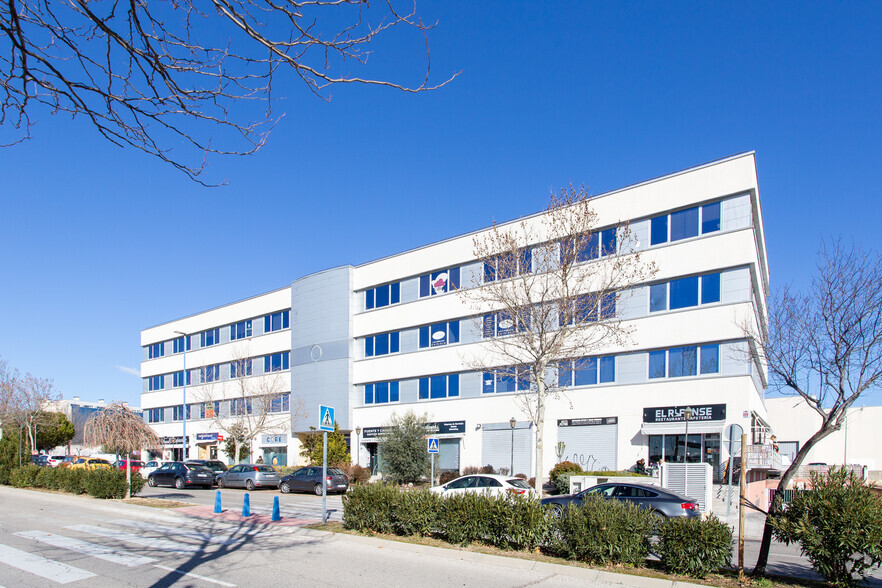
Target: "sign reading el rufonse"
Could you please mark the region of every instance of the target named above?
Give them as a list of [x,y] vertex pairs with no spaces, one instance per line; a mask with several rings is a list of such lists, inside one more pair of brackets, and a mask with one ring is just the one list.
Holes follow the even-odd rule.
[[334,408],[328,406],[320,405],[319,416],[319,430],[333,432],[334,430]]
[[643,413],[643,422],[649,423],[680,422],[685,422],[685,417],[684,412],[686,408],[692,408],[691,422],[726,420],[726,404],[714,404],[710,405],[672,406],[666,407],[658,407],[644,408]]

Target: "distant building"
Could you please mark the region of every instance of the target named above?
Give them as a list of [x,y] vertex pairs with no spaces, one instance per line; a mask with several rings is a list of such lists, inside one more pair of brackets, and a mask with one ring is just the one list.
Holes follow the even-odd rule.
[[[63,413],[73,423],[75,430],[75,435],[64,451],[72,455],[90,455],[100,452],[102,448],[86,445],[84,435],[85,425],[89,418],[108,404],[101,398],[96,402],[82,401],[78,395],[70,399],[63,399],[53,403],[46,409],[50,411]],[[128,407],[138,414],[142,414],[139,407]]]

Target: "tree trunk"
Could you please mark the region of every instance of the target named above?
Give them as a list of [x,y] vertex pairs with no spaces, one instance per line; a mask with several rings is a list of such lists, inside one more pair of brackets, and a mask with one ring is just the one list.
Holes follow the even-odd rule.
[[131,460],[130,453],[126,453],[126,480],[127,484],[126,491],[126,499],[131,499]]
[[536,375],[537,387],[537,410],[536,415],[537,419],[536,462],[535,488],[541,498],[544,479],[543,452],[543,448],[545,417],[545,398],[546,388],[544,380],[544,370]]

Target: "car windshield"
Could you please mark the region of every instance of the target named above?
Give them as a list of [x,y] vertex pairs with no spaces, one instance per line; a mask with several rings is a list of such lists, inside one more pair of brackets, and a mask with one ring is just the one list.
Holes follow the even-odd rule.
[[226,471],[227,467],[221,462],[217,461],[211,461],[204,464],[209,468],[214,471]]
[[192,470],[197,471],[212,471],[207,467],[203,465],[195,464],[187,464],[187,467]]
[[275,469],[270,466],[266,465],[258,465],[254,467],[255,472],[256,471],[266,473],[275,473]]
[[344,475],[345,477],[345,474],[341,469],[337,468],[328,468],[328,473],[332,475]]
[[510,485],[517,488],[527,490],[531,489],[528,483],[524,480],[520,478],[512,478],[505,481]]
[[94,459],[90,460],[90,463],[96,464],[94,463],[101,464],[107,464],[111,463],[104,459],[99,459],[101,458],[97,459]]

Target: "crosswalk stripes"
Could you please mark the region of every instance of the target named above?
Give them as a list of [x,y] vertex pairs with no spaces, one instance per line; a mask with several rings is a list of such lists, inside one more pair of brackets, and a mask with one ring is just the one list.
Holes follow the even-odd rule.
[[114,563],[130,567],[138,566],[156,561],[154,558],[146,557],[133,554],[77,539],[56,534],[33,530],[15,533],[17,536],[42,542],[57,547],[66,549]]
[[172,527],[140,521],[125,519],[110,521],[114,524],[127,526],[142,530],[150,530],[160,532],[169,535],[173,535],[224,545],[231,545],[242,542],[242,539],[233,539],[228,536],[212,533],[207,533],[176,527]]
[[64,528],[105,537],[141,546],[174,553],[191,554],[203,551],[203,547],[178,542],[166,539],[147,537],[140,535],[108,529],[91,525],[72,525]]
[[49,580],[62,584],[83,580],[96,576],[94,573],[72,566],[51,560],[38,555],[6,546],[0,544],[0,563],[28,572]]

